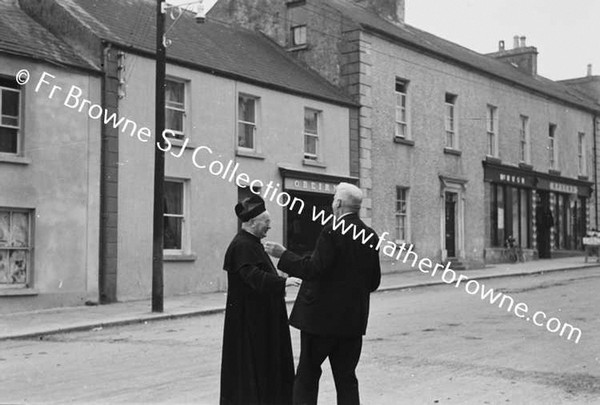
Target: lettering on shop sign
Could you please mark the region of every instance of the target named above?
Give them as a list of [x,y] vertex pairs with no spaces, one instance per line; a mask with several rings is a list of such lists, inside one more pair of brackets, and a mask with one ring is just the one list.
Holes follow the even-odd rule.
[[549,186],[550,190],[565,193],[573,194],[577,194],[578,190],[577,186],[569,185],[560,183],[550,182]]
[[316,181],[298,179],[290,178],[286,178],[284,183],[286,189],[290,190],[303,191],[328,194],[335,194],[335,184],[331,183]]
[[522,176],[510,175],[502,173],[500,173],[499,178],[500,176],[500,181],[503,181],[518,184],[526,184],[526,178]]

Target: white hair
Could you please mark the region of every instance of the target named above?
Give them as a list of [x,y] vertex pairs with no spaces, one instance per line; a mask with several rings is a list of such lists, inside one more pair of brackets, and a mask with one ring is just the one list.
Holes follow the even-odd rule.
[[337,197],[342,201],[342,205],[353,211],[358,212],[361,206],[363,195],[362,191],[356,186],[352,184],[344,182],[342,182],[337,185],[336,190]]

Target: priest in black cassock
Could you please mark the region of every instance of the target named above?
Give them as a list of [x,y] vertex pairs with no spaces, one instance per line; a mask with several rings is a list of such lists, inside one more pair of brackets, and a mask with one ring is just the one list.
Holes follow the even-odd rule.
[[228,274],[228,290],[225,316],[221,372],[220,404],[257,404],[284,405],[292,403],[292,392],[294,377],[294,367],[287,311],[284,298],[286,285],[298,285],[299,279],[280,277],[260,241],[270,228],[270,216],[261,197],[254,195],[235,205],[235,213],[242,222],[242,228],[232,240],[225,255],[224,269]]

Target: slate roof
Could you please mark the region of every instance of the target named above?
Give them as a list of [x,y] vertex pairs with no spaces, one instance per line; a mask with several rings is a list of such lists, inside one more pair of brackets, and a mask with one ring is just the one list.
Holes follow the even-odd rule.
[[[181,17],[169,32],[167,37],[172,42],[167,48],[167,60],[239,80],[274,88],[280,90],[347,106],[357,106],[347,95],[313,71],[303,65],[262,34],[242,28],[212,21],[197,24],[191,13]],[[99,38],[120,46],[155,54],[156,1],[148,0],[55,0],[91,30]],[[170,27],[172,18],[166,17],[166,28]]]
[[326,0],[328,4],[332,6],[346,18],[352,21],[364,30],[374,32],[387,37],[394,41],[412,46],[420,50],[481,72],[494,77],[542,94],[597,112],[600,110],[600,105],[591,100],[581,93],[558,82],[553,81],[538,75],[534,76],[526,74],[508,64],[476,52],[406,24],[396,25],[380,17],[371,11],[356,5],[347,0]]
[[56,65],[82,68],[88,70],[95,70],[93,66],[77,55],[73,49],[53,35],[21,10],[14,0],[0,0],[0,53],[15,55],[43,61]]

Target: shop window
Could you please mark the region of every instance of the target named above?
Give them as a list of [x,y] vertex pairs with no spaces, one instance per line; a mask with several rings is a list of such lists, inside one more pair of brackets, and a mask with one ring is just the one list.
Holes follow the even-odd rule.
[[395,137],[401,138],[410,139],[409,129],[408,120],[409,122],[408,101],[408,88],[409,82],[402,79],[396,79],[395,88],[395,94],[396,98],[395,103]]
[[447,148],[458,149],[458,143],[456,127],[457,126],[456,117],[456,102],[457,96],[452,94],[446,93],[445,98],[445,138],[445,144]]
[[578,136],[578,161],[579,175],[583,176],[587,175],[587,171],[586,150],[585,137],[585,133],[579,131]]
[[244,149],[256,151],[257,121],[257,116],[258,98],[252,96],[239,94],[238,99],[238,147]]
[[529,117],[522,115],[520,117],[520,153],[519,158],[521,162],[526,163],[530,163],[530,149],[529,144],[530,144],[529,121]]
[[488,104],[487,109],[486,121],[487,125],[487,148],[486,155],[493,157],[498,157],[498,152],[497,148],[498,142],[498,114],[497,107]]
[[557,169],[557,159],[558,153],[556,139],[556,125],[552,124],[549,124],[548,137],[548,151],[549,165],[550,169]]
[[524,248],[530,248],[532,244],[531,225],[532,216],[531,207],[531,191],[528,189],[512,187],[500,184],[492,184],[491,216],[491,236],[492,246],[497,247],[505,247],[508,237],[513,237],[518,245]]
[[165,82],[165,127],[167,136],[177,139],[183,139],[185,135],[186,100],[185,99],[185,83],[181,81],[171,80],[167,79]]
[[186,221],[186,204],[186,189],[187,181],[171,179],[164,182],[164,234],[163,236],[165,253],[170,254],[177,253],[181,254],[188,250],[190,245],[188,229]]
[[408,229],[408,188],[402,187],[396,187],[395,215],[396,223],[396,242],[405,242],[409,240]]
[[16,84],[14,78],[11,80],[6,78],[0,77],[0,153],[16,154],[20,153],[20,141],[21,115],[21,91],[20,86]]
[[319,119],[321,112],[310,108],[305,108],[304,117],[304,159],[318,160],[319,154]]
[[30,283],[31,255],[32,243],[33,239],[31,233],[31,211],[25,210],[5,208],[0,208],[0,288],[28,287]]

